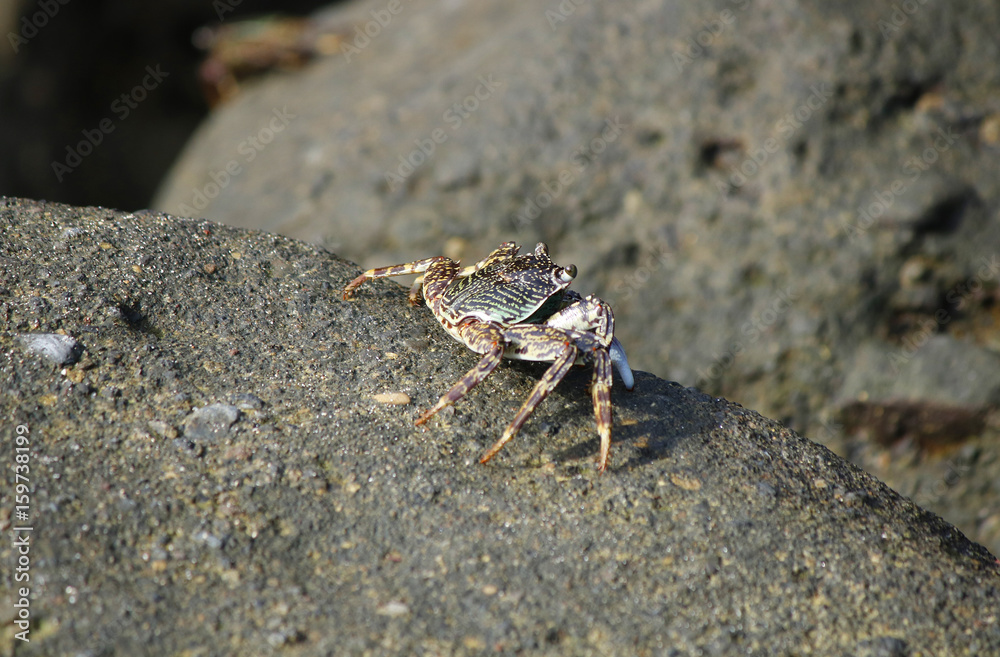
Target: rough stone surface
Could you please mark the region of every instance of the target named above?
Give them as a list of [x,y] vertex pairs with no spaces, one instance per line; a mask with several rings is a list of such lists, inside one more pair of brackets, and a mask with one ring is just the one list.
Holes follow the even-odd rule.
[[[338,293],[359,269],[315,245],[203,221],[5,199],[0,202],[0,404],[3,417],[0,463],[13,464],[16,432],[30,439],[30,518],[14,518],[9,486],[0,490],[0,527],[30,525],[30,644],[16,643],[18,655],[56,654],[537,655],[983,655],[1000,653],[1000,568],[995,557],[951,526],[826,449],[741,406],[638,372],[635,392],[614,387],[614,441],[610,471],[600,476],[593,465],[598,445],[584,371],[572,372],[492,463],[477,464],[544,369],[537,364],[506,363],[457,406],[420,430],[412,421],[478,359],[444,334],[425,308],[409,307],[404,289],[387,282],[365,284],[348,303]],[[243,416],[215,441],[180,450],[171,434],[194,409],[254,399]],[[72,368],[40,367],[15,338],[26,331],[65,332],[82,344],[84,355]],[[5,615],[12,610],[16,583],[5,569],[0,590]],[[373,395],[404,392],[413,402],[405,407],[379,404]],[[15,564],[14,548],[8,539],[0,547],[0,562]],[[16,644],[9,615],[3,622],[4,646]]]
[[[901,460],[893,445],[869,450],[863,437],[879,428],[854,424],[854,399],[877,398],[877,387],[913,388],[892,365],[915,354],[926,371],[955,371],[949,354],[980,349],[991,357],[962,360],[965,376],[994,380],[1000,344],[1000,162],[999,66],[1000,5],[992,0],[958,3],[782,2],[722,1],[709,4],[654,0],[624,3],[532,2],[405,3],[384,27],[373,21],[383,0],[343,5],[315,19],[341,28],[348,49],[296,75],[276,76],[208,120],[160,191],[155,208],[284,234],[318,243],[369,267],[443,254],[475,260],[504,240],[547,241],[557,262],[579,266],[577,289],[598,294],[616,308],[620,337],[640,369],[758,408],[910,490],[940,490],[923,500],[948,518],[975,508],[968,533],[1000,548],[999,491],[969,499],[962,491],[1000,481],[1000,427],[995,402],[923,379],[913,408],[955,410],[986,418],[970,436],[949,422],[926,422],[924,444],[973,444],[979,452],[958,482],[944,483],[936,470],[961,458],[954,452],[925,453],[904,440],[913,470],[899,473],[884,464]],[[869,345],[870,359],[855,371],[858,345]]]

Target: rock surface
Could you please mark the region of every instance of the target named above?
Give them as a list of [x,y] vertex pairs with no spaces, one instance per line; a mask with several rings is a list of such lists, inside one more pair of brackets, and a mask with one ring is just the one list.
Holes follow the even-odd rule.
[[[949,518],[972,514],[963,530],[1000,550],[1000,419],[997,394],[960,397],[969,386],[945,387],[956,371],[973,382],[995,382],[1000,348],[1000,213],[998,67],[982,64],[1000,60],[1000,4],[987,0],[963,3],[751,2],[688,3],[656,0],[625,3],[533,2],[407,3],[382,26],[373,18],[386,4],[375,0],[341,6],[315,19],[341,27],[345,50],[299,74],[275,77],[212,117],[188,147],[154,204],[157,209],[273,231],[319,243],[369,268],[443,253],[473,261],[506,239],[547,242],[557,262],[579,266],[577,289],[594,292],[614,305],[621,338],[640,368],[756,408],[889,478]],[[869,447],[864,436],[885,431],[870,420],[900,400],[880,395],[909,387],[900,361],[952,376],[925,378],[906,402],[926,416],[964,414],[982,418],[971,435],[959,423],[929,421],[919,442]],[[976,450],[959,482],[946,484],[937,471],[960,458],[954,452],[916,450],[914,444],[948,447],[965,442]],[[903,473],[886,466],[902,453],[913,467]],[[952,354],[986,352],[955,365]],[[870,355],[858,368],[858,345]]]
[[[4,619],[4,640],[21,654],[420,654],[625,655],[648,654],[983,655],[1000,653],[1000,566],[990,552],[830,451],[739,405],[639,372],[632,394],[616,383],[613,463],[603,476],[593,468],[598,443],[587,391],[589,371],[572,372],[491,464],[480,467],[476,458],[493,442],[543,369],[536,364],[504,363],[485,383],[422,432],[412,420],[478,359],[443,333],[425,308],[409,307],[404,289],[387,282],[366,284],[349,303],[338,292],[359,270],[316,245],[203,221],[4,199],[0,204],[0,397],[4,422],[0,462],[13,465],[16,432],[30,439],[30,517],[12,517],[13,501],[4,488],[0,520],[5,534],[30,522],[30,644],[17,643],[9,617]],[[84,348],[78,363],[64,368],[25,350],[16,337],[23,332],[66,333]],[[221,431],[210,440],[191,440],[192,414],[207,414]],[[19,594],[8,575],[0,592],[6,614]],[[379,404],[375,395],[407,394],[410,405]],[[15,547],[4,541],[0,561],[15,564]]]

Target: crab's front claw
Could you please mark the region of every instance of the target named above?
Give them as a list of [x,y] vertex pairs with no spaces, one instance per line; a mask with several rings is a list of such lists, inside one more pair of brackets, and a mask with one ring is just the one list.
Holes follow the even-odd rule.
[[629,364],[623,347],[617,338],[613,338],[609,350],[612,362],[619,373],[627,390],[632,390],[634,387],[634,376]]

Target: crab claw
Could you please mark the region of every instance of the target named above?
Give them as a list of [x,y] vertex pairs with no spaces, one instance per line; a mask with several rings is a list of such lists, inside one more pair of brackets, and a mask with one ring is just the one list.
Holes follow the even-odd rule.
[[634,377],[630,367],[623,347],[617,338],[613,338],[609,350],[610,355],[612,362],[618,371],[624,383],[626,389],[631,390],[634,388]]

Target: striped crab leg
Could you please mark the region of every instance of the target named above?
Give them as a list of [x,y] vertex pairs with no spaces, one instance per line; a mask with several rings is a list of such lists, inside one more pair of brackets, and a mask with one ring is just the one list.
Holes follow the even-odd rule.
[[[505,242],[483,259],[472,265],[459,269],[457,263],[444,256],[438,256],[402,264],[383,267],[368,270],[350,282],[343,290],[343,300],[349,299],[352,293],[366,281],[379,278],[415,274],[423,274],[433,267],[437,263],[450,263],[454,267],[449,267],[436,278],[449,282],[455,278],[466,277],[476,272],[498,259],[513,257],[520,249],[512,242]],[[421,288],[424,281],[424,276],[420,276],[414,282],[409,292],[409,300],[412,305],[420,304]]]
[[501,361],[504,351],[504,330],[499,324],[474,321],[459,327],[459,331],[469,348],[484,355],[478,364],[463,376],[448,392],[441,396],[436,404],[425,412],[416,420],[415,424],[422,425],[440,410],[458,401],[490,374]]
[[611,359],[606,349],[594,335],[573,330],[543,325],[519,325],[507,328],[503,337],[509,342],[505,355],[512,358],[552,362],[499,440],[483,455],[479,462],[485,463],[498,453],[517,433],[534,410],[558,384],[576,361],[582,350],[594,359],[595,371],[592,389],[592,395],[598,432],[602,441],[598,466],[602,472],[606,469],[610,451],[611,437]]
[[535,409],[559,383],[573,365],[577,355],[577,350],[572,344],[567,342],[564,346],[562,351],[550,367],[536,384],[528,398],[521,407],[500,438],[480,459],[480,463],[485,464],[495,456],[517,433]]
[[[349,299],[352,293],[366,281],[379,278],[412,274],[417,273],[421,274],[426,272],[433,264],[447,260],[443,255],[408,263],[372,269],[368,270],[350,282],[343,290],[343,300]],[[414,295],[412,289],[410,295],[412,304]]]
[[594,371],[591,390],[597,428],[600,439],[600,451],[598,461],[598,471],[605,472],[609,459],[611,442],[612,408],[610,393],[612,382],[611,358],[607,351],[598,349],[593,352],[594,364]]

